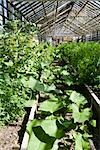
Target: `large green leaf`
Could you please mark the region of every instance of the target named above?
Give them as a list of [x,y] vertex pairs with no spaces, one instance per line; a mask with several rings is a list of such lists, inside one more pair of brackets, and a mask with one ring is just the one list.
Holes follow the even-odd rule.
[[55,141],[51,150],[58,150],[58,146],[59,148],[58,144],[59,140],[55,140]]
[[88,108],[83,109],[80,111],[79,112],[79,107],[75,104],[74,103],[70,105],[70,109],[72,109],[72,116],[74,120],[75,124],[77,122],[81,122],[79,123],[84,122],[87,120],[87,122],[90,118],[91,114],[91,110]]
[[31,76],[29,79],[29,81],[26,81],[24,78],[21,80],[23,85],[26,87],[31,88],[33,90],[42,91],[43,92],[47,92],[56,91],[56,88],[54,84],[53,84],[50,86],[41,82],[37,80]]
[[44,84],[40,82],[32,77],[30,77],[28,84],[29,84],[29,88],[33,89],[31,90],[44,91]]
[[55,150],[55,147],[57,150],[58,144],[57,146],[57,142],[55,142],[55,140],[64,136],[64,132],[63,129],[60,129],[57,124],[57,120],[55,119],[50,120],[44,119],[46,120],[40,120],[34,119],[34,120],[29,123],[28,123],[26,131],[29,133],[30,137],[29,143],[28,146],[28,150],[34,150],[31,148],[35,148],[35,150],[48,150],[50,149]]
[[67,76],[71,74],[66,70],[62,70],[61,74],[65,76]]
[[44,85],[44,90],[45,92],[56,91],[56,89],[55,85],[51,84],[53,85],[49,86],[45,84]]
[[75,104],[71,104],[70,107],[72,110],[72,116],[74,120],[74,123],[79,122],[80,116],[79,109],[77,105]]
[[82,143],[82,134],[74,132],[73,134],[75,141],[75,150],[83,150]]
[[94,127],[96,127],[96,120],[91,120],[89,123]]
[[74,90],[70,96],[70,100],[78,105],[78,106],[83,105],[87,103],[87,101],[85,97],[79,93],[78,93],[75,91]]
[[34,150],[32,149],[37,150],[48,150],[52,148],[53,146],[53,144],[55,140],[55,138],[51,137],[45,133],[43,129],[40,127],[35,127],[33,130],[33,131],[30,138],[28,146],[28,150]]
[[90,150],[90,145],[88,140],[89,134],[87,134],[87,136],[84,140],[84,135],[86,134],[82,134],[78,132],[73,131],[73,135],[75,142],[75,150]]
[[56,98],[54,99],[47,100],[41,103],[39,109],[39,110],[44,111],[51,112],[52,113],[59,110],[64,107],[64,104],[61,102],[63,101],[61,101]]
[[79,123],[80,122],[85,122],[86,120],[89,121],[91,114],[91,110],[88,108],[83,109],[80,113]]
[[74,121],[70,120],[61,120],[60,118],[59,122],[62,126],[62,128],[67,129],[65,130],[69,131],[77,126],[72,122]]
[[57,120],[55,119],[51,119],[53,120],[48,119],[42,120],[34,119],[34,120],[27,124],[26,132],[27,131],[31,136],[32,130],[32,129],[36,127],[41,126],[42,128],[45,132],[47,134],[50,136],[57,138],[58,138],[62,137],[64,133],[63,130],[64,129],[59,128],[57,122]]
[[13,63],[10,59],[9,62],[5,62],[3,63],[9,67],[13,66]]
[[85,150],[90,150],[90,146],[89,141],[84,141],[86,140],[82,139],[82,145],[84,149]]
[[33,130],[33,126],[34,127],[40,126],[43,120],[39,120],[35,119],[34,120],[28,123],[27,126],[26,131],[31,135]]
[[44,120],[41,125],[41,126],[46,133],[47,134],[50,136],[57,138],[61,138],[64,134],[63,129],[59,129],[57,125],[57,120],[55,119],[51,120]]
[[29,100],[25,103],[25,107],[32,107],[35,103],[36,105],[36,100]]

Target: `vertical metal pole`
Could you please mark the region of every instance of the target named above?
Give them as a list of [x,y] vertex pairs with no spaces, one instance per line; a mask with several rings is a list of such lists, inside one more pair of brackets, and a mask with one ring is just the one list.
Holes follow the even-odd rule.
[[[4,7],[3,8],[2,6],[2,10],[3,20],[3,24],[5,24],[5,20],[4,11]],[[4,6],[4,1],[2,0],[1,2],[3,6]]]
[[97,42],[98,40],[98,29],[97,31]]
[[7,7],[7,18],[9,18],[9,13],[8,8],[9,10],[8,5],[8,1],[6,1]]

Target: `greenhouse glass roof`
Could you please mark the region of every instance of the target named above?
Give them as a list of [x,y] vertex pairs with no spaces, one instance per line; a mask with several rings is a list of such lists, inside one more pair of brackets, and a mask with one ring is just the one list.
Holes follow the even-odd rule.
[[100,1],[94,0],[71,0],[73,1],[69,0],[63,1],[62,0],[58,1],[39,1],[33,0],[35,1],[29,0],[24,0],[26,1],[19,0],[21,1],[13,0],[7,0],[16,10],[20,12],[23,17],[28,21],[34,23],[40,28],[41,34],[48,34],[50,35],[57,34],[55,35],[64,34],[68,33],[67,34],[80,36],[88,34],[92,31],[100,30]]

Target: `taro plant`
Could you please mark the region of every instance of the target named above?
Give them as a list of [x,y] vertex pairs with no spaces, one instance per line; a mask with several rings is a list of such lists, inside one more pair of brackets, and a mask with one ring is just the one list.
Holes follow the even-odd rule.
[[[66,93],[66,97],[65,94],[61,99],[61,96],[60,96],[49,94],[49,98],[40,103],[39,106],[38,111],[41,112],[41,118],[40,117],[36,119],[27,124],[26,132],[27,131],[30,137],[30,139],[28,145],[28,150],[30,150],[35,146],[36,149],[45,150],[47,149],[58,150],[62,143],[64,149],[71,149],[72,146],[75,150],[81,149],[81,150],[85,149],[88,150],[90,149],[89,138],[91,138],[91,136],[89,132],[88,125],[89,123],[95,126],[95,120],[92,120],[92,113],[90,108],[88,107],[86,98],[82,95],[81,94],[76,92],[77,91],[68,91],[67,89]],[[70,117],[66,115],[70,112]],[[43,114],[44,118],[42,118]]]

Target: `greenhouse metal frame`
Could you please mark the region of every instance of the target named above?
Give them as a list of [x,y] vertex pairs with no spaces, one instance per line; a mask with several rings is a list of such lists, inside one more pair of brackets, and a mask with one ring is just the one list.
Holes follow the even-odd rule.
[[51,36],[53,37],[59,35],[67,35],[73,37],[77,37],[83,41],[88,40],[99,40],[100,38],[100,25],[99,27],[100,21],[100,3],[99,1],[89,0],[81,1],[83,0],[78,1],[72,0],[74,1],[28,1],[4,0],[0,0],[0,12],[1,24],[5,24],[6,21],[9,20],[19,19],[24,22],[25,21],[31,22],[37,24],[35,25],[40,27],[41,36]]

